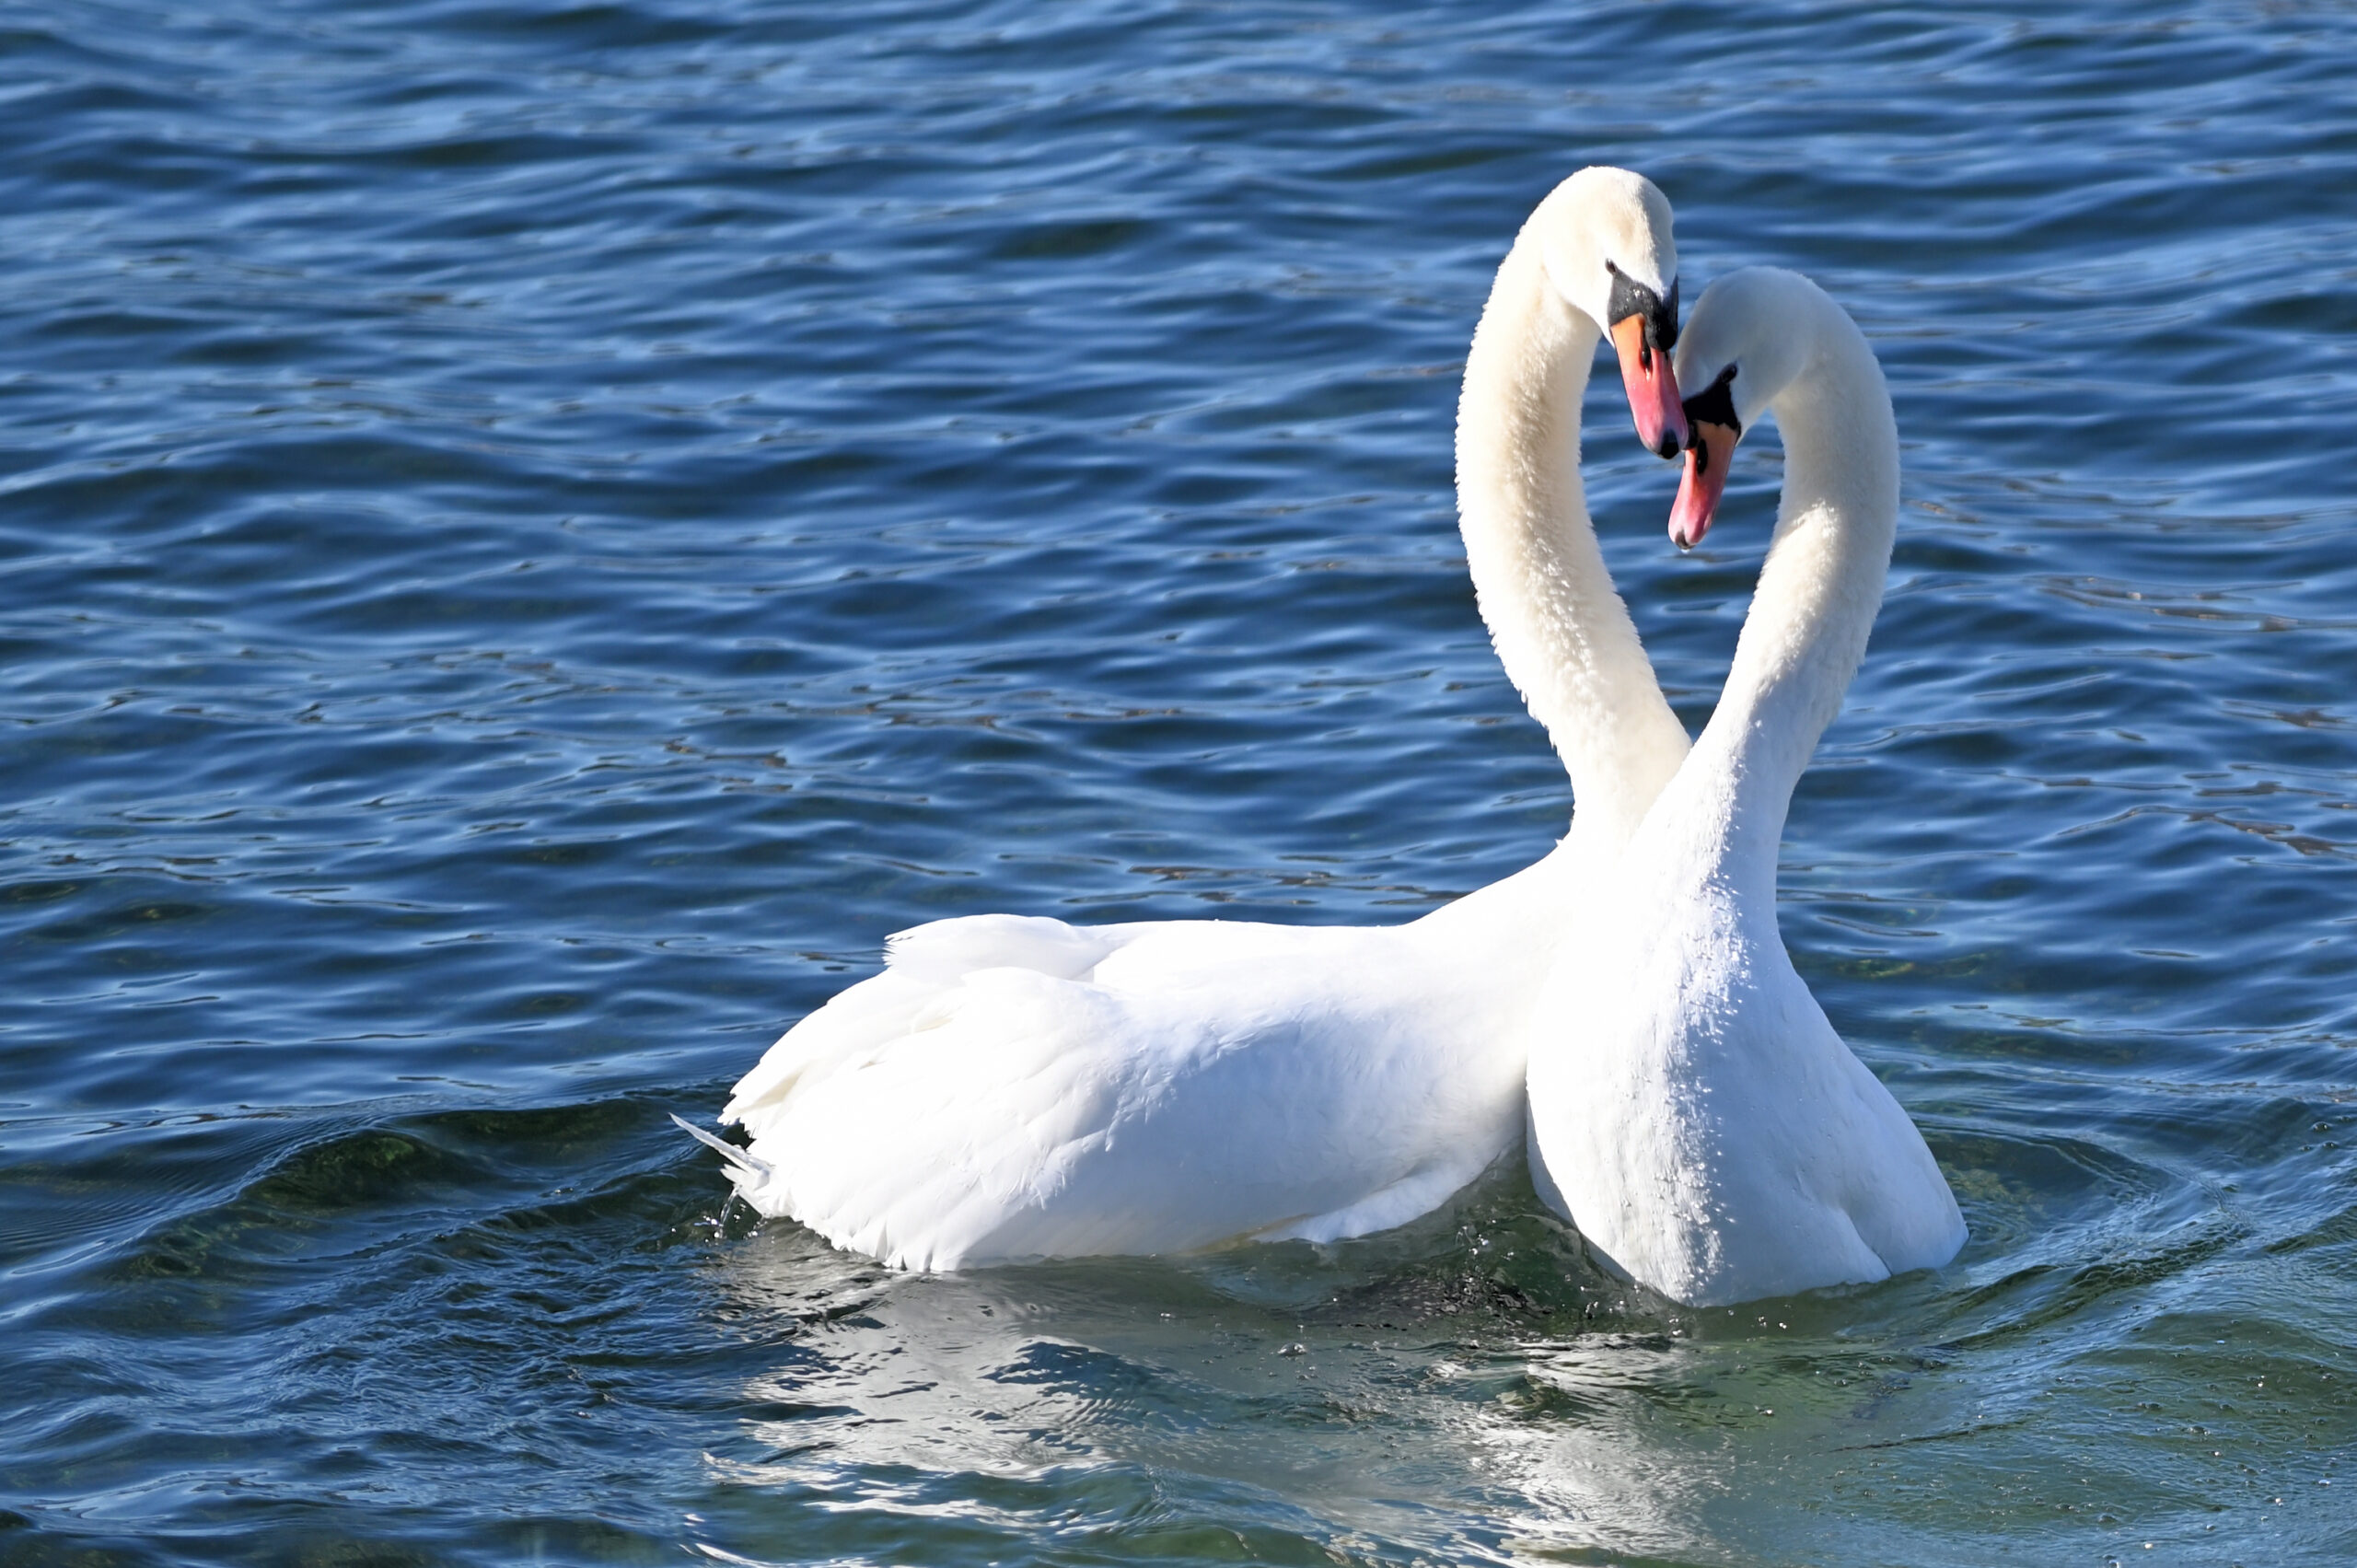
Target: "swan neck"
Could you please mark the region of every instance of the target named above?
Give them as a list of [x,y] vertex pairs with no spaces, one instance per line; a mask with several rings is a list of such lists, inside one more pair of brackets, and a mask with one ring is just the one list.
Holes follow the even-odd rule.
[[1569,306],[1549,281],[1539,246],[1527,228],[1501,266],[1469,355],[1458,415],[1457,453],[1460,525],[1479,605],[1506,673],[1550,736],[1569,773],[1583,829],[1623,842],[1688,750],[1687,735],[1664,697],[1624,602],[1614,589],[1588,513],[1579,470],[1581,404],[1601,333],[1595,321]]
[[1784,441],[1785,476],[1775,534],[1733,662],[1725,693],[1705,733],[1704,749],[1723,753],[1736,788],[1730,824],[1736,840],[1772,867],[1793,791],[1859,668],[1881,599],[1898,522],[1899,459],[1895,421],[1879,366],[1856,326],[1828,301],[1812,357],[1771,405]]

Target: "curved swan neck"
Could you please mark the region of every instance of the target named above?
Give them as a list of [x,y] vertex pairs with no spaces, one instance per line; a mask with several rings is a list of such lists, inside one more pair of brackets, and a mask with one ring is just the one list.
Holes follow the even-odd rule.
[[1581,404],[1600,333],[1596,323],[1566,304],[1549,282],[1541,250],[1527,225],[1501,267],[1469,352],[1459,408],[1457,449],[1460,526],[1479,604],[1505,671],[1551,738],[1570,774],[1581,822],[1623,842],[1688,750],[1688,737],[1663,696],[1624,603],[1613,587],[1587,511],[1578,466]]
[[1771,402],[1784,441],[1785,472],[1776,532],[1739,640],[1724,694],[1703,735],[1701,749],[1724,753],[1735,788],[1729,826],[1735,843],[1761,856],[1771,868],[1793,791],[1863,659],[1887,576],[1898,515],[1899,460],[1895,418],[1879,365],[1856,325],[1830,300],[1812,290],[1807,308],[1796,312],[1791,326],[1810,340],[1803,367]]

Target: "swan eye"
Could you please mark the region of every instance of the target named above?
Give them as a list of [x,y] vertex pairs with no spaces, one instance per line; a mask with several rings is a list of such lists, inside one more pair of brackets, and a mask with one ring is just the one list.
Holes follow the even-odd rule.
[[1739,436],[1743,427],[1735,409],[1731,389],[1737,374],[1737,366],[1729,363],[1702,390],[1684,399],[1684,410],[1690,428],[1705,423],[1724,427]]
[[1666,302],[1662,295],[1622,272],[1609,258],[1603,263],[1611,282],[1605,325],[1610,330],[1632,316],[1643,320],[1642,362],[1649,365],[1651,354],[1673,349],[1678,338],[1677,309],[1678,282],[1673,276]]

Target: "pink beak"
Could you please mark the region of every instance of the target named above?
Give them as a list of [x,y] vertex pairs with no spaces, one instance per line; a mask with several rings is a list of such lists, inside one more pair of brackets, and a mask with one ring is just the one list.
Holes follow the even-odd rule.
[[1664,459],[1674,457],[1686,443],[1689,430],[1668,355],[1652,349],[1645,342],[1643,318],[1632,314],[1613,325],[1610,334],[1619,356],[1630,408],[1642,444]]
[[1740,436],[1739,430],[1706,420],[1695,421],[1681,482],[1668,522],[1669,538],[1681,549],[1690,549],[1701,540],[1711,525],[1723,494],[1733,455]]

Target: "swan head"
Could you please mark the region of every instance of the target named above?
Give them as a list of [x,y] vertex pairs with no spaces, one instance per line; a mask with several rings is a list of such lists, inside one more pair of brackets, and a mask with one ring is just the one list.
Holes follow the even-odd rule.
[[1669,203],[1651,180],[1625,169],[1596,165],[1572,175],[1541,203],[1531,222],[1550,285],[1567,306],[1591,319],[1610,337],[1619,358],[1631,411],[1642,443],[1664,459],[1674,458],[1686,442],[1688,432],[1670,354],[1678,341],[1677,258]]
[[1675,374],[1689,392],[1683,403],[1689,436],[1684,473],[1668,525],[1669,537],[1682,550],[1699,543],[1714,517],[1737,443],[1804,368],[1808,349],[1806,328],[1824,295],[1805,278],[1781,269],[1749,268],[1727,274],[1711,284],[1697,302],[1676,354]]

